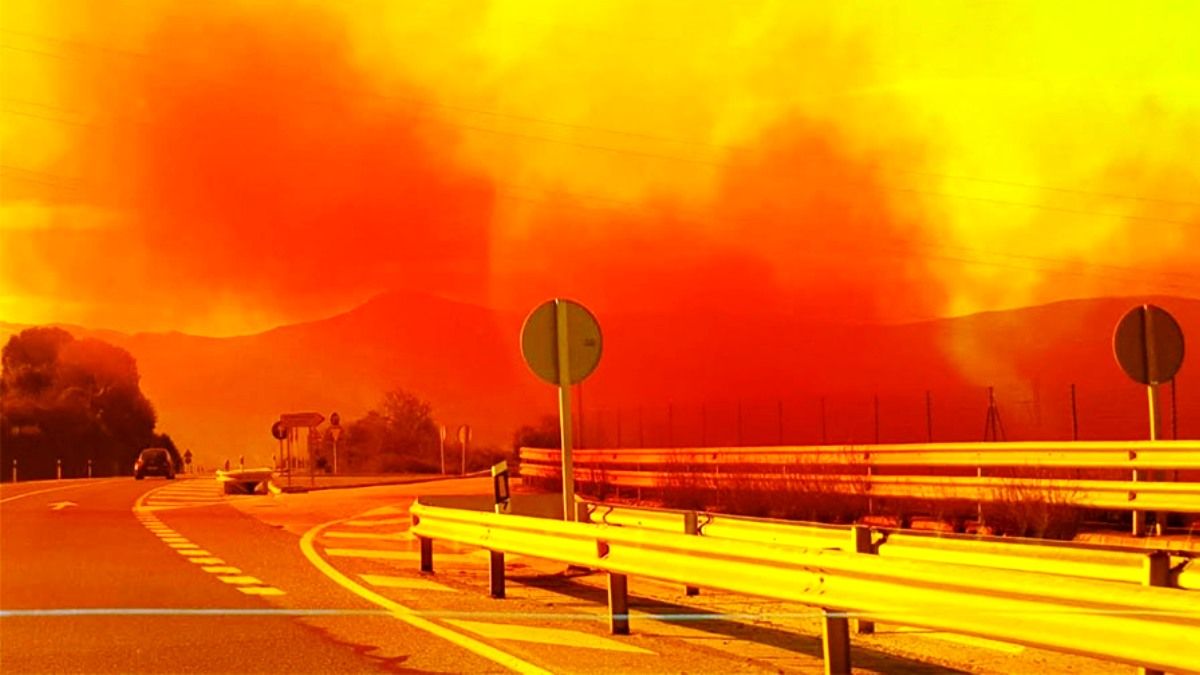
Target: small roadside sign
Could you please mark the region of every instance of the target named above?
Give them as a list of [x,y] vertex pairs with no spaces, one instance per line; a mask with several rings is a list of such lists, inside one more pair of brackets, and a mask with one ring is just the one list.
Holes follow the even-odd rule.
[[286,428],[313,427],[320,425],[325,420],[324,416],[319,413],[313,412],[306,412],[304,413],[283,414],[280,418],[280,423]]
[[[602,337],[599,325],[594,316],[584,306],[569,300],[550,300],[535,308],[526,319],[521,332],[521,347],[524,358],[530,368],[539,378],[553,385],[575,384],[589,376],[596,368],[600,360],[602,349]],[[559,375],[560,355],[567,362],[566,374]]]
[[1141,305],[1130,310],[1119,322],[1114,333],[1113,343],[1115,357],[1126,374],[1135,381],[1145,385],[1154,385],[1170,382],[1180,369],[1184,356],[1184,340],[1182,330],[1171,314],[1154,305]]

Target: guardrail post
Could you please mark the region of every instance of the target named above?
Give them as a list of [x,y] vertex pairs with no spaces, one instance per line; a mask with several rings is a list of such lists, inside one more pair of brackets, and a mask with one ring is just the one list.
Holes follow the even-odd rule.
[[1170,568],[1170,558],[1168,553],[1164,551],[1154,551],[1147,554],[1143,561],[1143,585],[1155,587],[1164,587],[1169,586]]
[[611,633],[615,635],[626,635],[630,634],[628,602],[627,581],[626,575],[610,572],[608,576],[608,595],[610,614],[610,621]]
[[[698,535],[698,514],[694,511],[689,511],[684,513],[684,524],[685,534],[694,535]],[[695,596],[699,595],[700,589],[695,586],[687,585],[685,588],[685,596]]]
[[505,580],[504,553],[499,551],[489,551],[489,567],[490,593],[492,598],[503,599],[505,596]]
[[575,504],[576,514],[576,522],[585,523],[591,522],[591,509],[588,503],[584,502],[578,502]]
[[[1154,551],[1147,554],[1143,560],[1143,585],[1154,587],[1168,587],[1170,582],[1170,555],[1164,551]],[[1138,675],[1164,675],[1164,671],[1152,668],[1138,667]]]
[[826,675],[850,675],[851,671],[849,627],[845,613],[823,609],[823,645],[824,671]]
[[420,571],[426,573],[433,573],[433,560],[432,539],[424,537],[418,537],[420,548]]
[[[876,553],[872,544],[872,530],[868,527],[853,524],[850,529],[852,552],[863,554],[871,554]],[[862,635],[875,633],[875,622],[856,618],[854,624],[855,632]]]

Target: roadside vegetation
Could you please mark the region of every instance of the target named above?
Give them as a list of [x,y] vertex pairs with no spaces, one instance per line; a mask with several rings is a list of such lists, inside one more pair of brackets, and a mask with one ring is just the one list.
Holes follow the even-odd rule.
[[[344,434],[338,442],[339,472],[367,474],[380,473],[439,473],[441,469],[441,449],[440,430],[431,404],[416,394],[400,387],[387,392],[378,404],[364,416],[346,425]],[[482,470],[509,456],[508,452],[494,446],[468,444],[465,469],[469,473]],[[449,429],[445,444],[446,474],[458,474],[463,468],[462,453],[458,440],[454,437],[455,429]],[[322,460],[333,456],[333,440],[327,429],[322,441]],[[327,460],[319,465],[326,468],[329,464]]]
[[97,339],[77,339],[63,329],[37,326],[10,337],[0,356],[3,370],[0,376],[0,479],[11,480],[14,459],[20,480],[55,478],[60,460],[63,477],[86,477],[90,461],[93,476],[129,475],[140,451],[147,447],[163,447],[169,451],[178,471],[182,469],[181,455],[169,436],[155,431],[157,417],[153,406],[141,390],[136,360],[125,350]]

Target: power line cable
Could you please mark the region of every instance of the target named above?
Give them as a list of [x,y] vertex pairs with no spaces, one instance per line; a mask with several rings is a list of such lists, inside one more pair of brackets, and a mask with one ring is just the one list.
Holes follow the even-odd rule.
[[[573,129],[597,132],[659,142],[693,146],[734,153],[752,153],[756,151],[754,147],[729,144],[718,144],[700,140],[675,138],[653,134],[576,123],[460,105],[402,97],[369,90],[338,87],[323,87],[341,95],[348,94],[394,101],[417,107],[442,109]],[[923,170],[909,169],[878,163],[869,166],[883,171],[970,182],[985,183],[1068,194],[1128,200],[1179,206],[1200,207],[1200,202],[1044,185],[1008,179],[989,178]],[[729,167],[729,162],[718,162],[624,149],[594,144],[583,144],[569,140],[503,131],[485,127],[457,124],[440,120],[445,123],[476,131],[569,145],[589,149],[616,152],[646,157]],[[0,32],[99,51],[115,56],[160,63],[164,60],[144,53],[114,48],[109,46],[1,28]],[[0,47],[58,58],[81,58],[75,55],[59,54],[4,44]],[[930,193],[940,196],[967,199],[984,199],[971,196],[946,193]],[[1031,208],[1051,208],[1020,202],[1000,201],[1006,204]]]

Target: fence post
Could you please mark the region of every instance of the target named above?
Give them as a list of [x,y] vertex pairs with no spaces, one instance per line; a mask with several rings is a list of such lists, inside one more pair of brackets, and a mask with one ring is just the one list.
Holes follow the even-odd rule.
[[608,595],[610,615],[610,623],[611,633],[615,635],[628,635],[630,631],[628,602],[627,581],[627,575],[609,572],[608,577]]
[[489,551],[489,578],[490,594],[492,598],[503,599],[505,596],[505,580],[504,553],[500,551]]
[[828,675],[851,675],[850,644],[848,621],[845,613],[827,609],[823,609],[823,638],[822,642],[824,662],[824,672]]
[[[698,535],[698,514],[694,511],[689,511],[684,513],[684,526],[685,534],[690,535]],[[700,592],[699,587],[688,585],[685,588],[685,596],[696,596]]]
[[743,428],[742,405],[741,399],[737,403],[737,425],[736,429],[737,435],[737,444],[739,447],[743,445]]
[[[850,530],[852,551],[857,554],[874,554],[875,550],[872,543],[872,532],[871,528],[858,525],[852,525]],[[861,619],[854,620],[856,634],[873,634],[875,631],[875,622]]]
[[1077,410],[1077,403],[1076,386],[1073,382],[1070,386],[1070,401],[1071,409],[1072,431],[1072,441],[1079,441],[1078,415]]
[[874,439],[877,446],[881,441],[880,426],[880,403],[878,394],[874,394]]
[[926,390],[926,402],[927,440],[931,444],[934,438],[933,429],[932,395],[930,390]]
[[784,405],[782,400],[778,400],[778,443],[782,446],[784,442]]
[[667,447],[674,447],[673,434],[673,405],[668,403],[667,410]]
[[826,409],[826,400],[823,395],[820,399],[821,445],[827,445],[827,432]]

